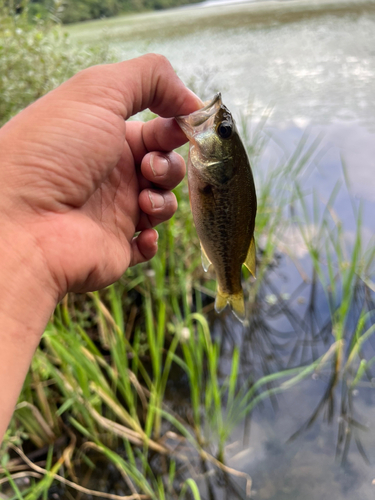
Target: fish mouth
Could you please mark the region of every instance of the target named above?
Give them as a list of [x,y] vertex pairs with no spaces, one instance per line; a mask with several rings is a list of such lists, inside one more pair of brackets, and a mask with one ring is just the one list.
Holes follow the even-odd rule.
[[222,106],[221,93],[217,93],[211,101],[204,103],[204,107],[188,115],[183,116],[179,116],[175,118],[178,124],[181,128],[189,140],[193,139],[194,136],[198,133],[200,133],[210,127],[213,120],[209,119],[215,116]]

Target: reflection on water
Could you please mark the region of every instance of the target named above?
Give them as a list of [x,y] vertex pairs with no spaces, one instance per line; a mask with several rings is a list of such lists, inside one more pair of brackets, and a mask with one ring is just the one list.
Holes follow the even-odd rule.
[[[375,228],[374,208],[375,172],[375,12],[370,9],[365,12],[351,9],[348,14],[304,17],[295,22],[282,17],[276,22],[271,14],[268,26],[265,19],[258,25],[251,21],[248,6],[240,6],[222,12],[194,7],[149,18],[149,32],[142,27],[135,41],[128,36],[137,32],[137,21],[122,28],[108,25],[107,35],[124,60],[151,51],[166,55],[184,80],[191,83],[202,98],[210,97],[215,90],[221,90],[225,101],[232,110],[250,116],[254,124],[260,121],[266,107],[273,106],[266,132],[271,138],[257,169],[267,169],[286,151],[292,151],[307,126],[313,137],[322,131],[324,152],[303,185],[306,192],[318,189],[319,204],[325,206],[338,180],[345,186],[342,163],[346,166],[356,207],[365,198],[363,244],[370,244]],[[251,475],[254,479],[252,498],[276,500],[373,499],[375,494],[375,373],[369,369],[361,383],[352,390],[350,384],[355,373],[347,373],[350,380],[338,378],[334,362],[288,391],[262,402],[247,421],[235,430],[226,451],[227,464]],[[240,346],[243,384],[283,369],[311,363],[328,350],[333,341],[328,300],[311,268],[304,243],[293,232],[288,235],[300,262],[298,268],[284,255],[270,268],[262,286],[257,305],[252,314],[250,326],[244,329],[229,316],[212,317],[214,334],[222,339],[221,365],[224,376],[227,372],[234,345]],[[212,477],[208,471],[198,480],[203,498],[245,498],[244,485],[240,480]],[[352,204],[346,188],[339,191],[334,208],[345,225],[347,243],[354,240],[356,225]],[[363,282],[357,281],[351,313],[352,321],[357,321],[360,311],[374,309],[374,294]],[[370,338],[361,353],[367,361],[375,355],[374,339]],[[346,354],[354,332],[352,325],[347,325]]]
[[[260,113],[270,104],[275,106],[273,120],[281,124],[296,119],[321,123],[338,119],[349,120],[358,118],[373,124],[375,98],[371,89],[375,68],[375,13],[368,14],[317,17],[300,20],[296,23],[274,24],[271,17],[270,26],[255,28],[251,24],[251,13],[246,10],[247,6],[233,6],[220,17],[220,9],[205,9],[205,17],[194,19],[188,34],[182,35],[178,27],[191,17],[190,9],[175,15],[169,22],[175,30],[174,36],[165,36],[166,31],[161,28],[158,34],[153,31],[148,35],[142,32],[142,41],[127,39],[127,31],[118,34],[115,44],[125,58],[153,51],[166,55],[183,78],[188,81],[191,76],[203,72],[211,74],[216,86],[223,91],[226,100],[239,106],[245,106],[248,100],[256,103],[255,114]],[[235,28],[227,29],[226,24],[231,17],[235,19]],[[215,15],[213,26],[207,21]]]
[[[167,56],[185,81],[191,82],[204,99],[219,88],[231,107],[242,112],[249,110],[253,123],[259,121],[267,106],[274,106],[266,128],[271,139],[255,171],[273,164],[280,155],[293,151],[305,128],[309,128],[312,137],[323,131],[325,152],[305,182],[305,190],[318,188],[320,204],[326,203],[338,179],[344,184],[341,163],[343,158],[349,173],[352,195],[375,202],[375,94],[373,90],[375,71],[375,15],[303,19],[297,23],[250,29],[244,25],[229,29],[219,26],[185,35],[168,38],[161,36],[145,42],[143,50],[131,42],[119,42],[117,46],[125,58],[147,51],[157,51]],[[368,373],[361,385],[350,391],[350,381],[339,379],[333,362],[331,367],[289,390],[262,403],[247,421],[234,431],[226,451],[227,464],[253,476],[253,499],[290,500],[354,499],[369,500],[374,498],[375,460],[375,410],[374,373]],[[303,242],[298,243],[295,233],[291,239],[305,274],[305,282],[291,260],[283,256],[269,272],[259,295],[259,303],[252,314],[250,326],[244,330],[228,315],[225,321],[213,317],[215,335],[223,339],[221,363],[223,374],[227,374],[234,345],[241,346],[241,366],[243,383],[283,369],[311,363],[324,353],[333,342],[332,328],[327,300],[312,271]],[[225,482],[206,473],[198,483],[205,498],[245,498],[245,480]],[[347,191],[341,189],[334,208],[344,222],[348,241],[355,233],[356,223]],[[358,285],[352,317],[356,319],[362,308],[373,309],[373,295],[363,283]],[[368,206],[364,211],[364,243],[368,243],[375,229],[373,206]],[[369,341],[365,351],[367,360],[374,356],[374,341]]]
[[[359,360],[346,375],[339,374],[334,359],[331,365],[281,395],[274,396],[257,407],[249,420],[236,430],[227,451],[227,464],[253,476],[253,499],[300,500],[374,498],[375,460],[375,369],[369,369],[360,384],[354,388],[350,386],[357,372]],[[312,267],[308,250],[299,230],[294,231],[292,225],[284,232],[280,248],[292,248],[294,256],[298,256],[298,264],[281,254],[268,271],[250,316],[250,326],[244,329],[234,322],[228,312],[224,322],[213,315],[215,335],[222,340],[223,375],[227,375],[234,345],[240,346],[243,381],[258,380],[265,375],[296,366],[308,365],[325,353],[333,343],[330,303],[333,299],[321,285]],[[318,206],[323,210],[338,180],[343,182],[333,208],[345,225],[345,239],[349,247],[353,246],[357,223],[355,213],[363,205],[363,221],[362,240],[364,247],[373,248],[374,220],[374,198],[370,188],[367,204],[357,194],[368,187],[356,181],[356,177],[371,176],[372,172],[366,163],[352,171],[354,182],[347,187],[343,178],[340,150],[334,142],[338,138],[355,161],[355,149],[350,151],[356,137],[371,137],[371,133],[358,123],[347,125],[335,123],[327,126],[310,126],[308,134],[312,141],[320,130],[324,132],[319,160],[304,178],[303,187],[307,198],[312,202],[312,192],[318,192]],[[303,133],[296,125],[279,129],[274,125],[264,132],[272,138],[256,165],[255,176],[273,164],[280,155],[280,142],[287,157],[295,148]],[[374,310],[375,294],[359,278],[354,282],[353,301],[345,332],[345,361],[349,355],[360,312]],[[370,338],[363,346],[361,359],[372,360],[375,355],[375,338]],[[371,155],[374,142],[370,140],[368,149],[364,148],[362,155]],[[333,308],[339,307],[341,298],[339,294]],[[318,235],[318,227],[311,226],[309,230]],[[373,319],[368,319],[367,328],[373,324]],[[326,262],[322,272],[328,273]]]
[[[113,42],[122,60],[149,52],[157,52],[167,56],[179,74],[188,84],[192,84],[201,97],[209,98],[214,90],[221,89],[225,103],[236,113],[249,113],[254,122],[260,119],[266,108],[273,107],[269,121],[281,142],[289,140],[291,128],[304,130],[310,124],[322,126],[331,144],[345,159],[351,179],[355,182],[356,194],[360,196],[373,197],[375,192],[375,177],[371,174],[375,168],[375,94],[373,87],[375,72],[375,11],[337,16],[330,15],[309,18],[290,23],[281,23],[253,28],[249,22],[248,6],[236,5],[219,17],[217,8],[205,9],[205,17],[200,20],[194,18],[188,34],[179,31],[179,23],[184,21],[185,15],[175,15],[167,25],[173,25],[175,34],[167,36],[162,24],[157,32],[151,30],[149,36],[142,31],[142,39],[129,40],[123,31],[117,34]],[[231,16],[236,20],[236,28],[225,28]],[[215,14],[214,26],[207,22],[209,10]],[[245,9],[241,19],[241,8]]]
[[[253,498],[278,500],[289,499],[369,499],[374,497],[374,487],[372,482],[375,477],[375,419],[375,372],[368,373],[363,382],[353,391],[349,391],[350,381],[338,379],[334,362],[331,367],[321,371],[281,395],[269,399],[256,409],[249,420],[232,435],[232,443],[227,448],[228,465],[251,474],[253,478]],[[257,306],[253,312],[250,326],[242,331],[241,327],[235,329],[230,316],[222,323],[216,322],[215,331],[223,340],[222,349],[223,360],[229,360],[234,345],[241,345],[241,364],[243,380],[258,379],[264,375],[295,366],[311,363],[326,351],[332,343],[329,308],[321,286],[314,281],[307,283],[300,276],[292,262],[284,257],[268,273],[262,288]],[[374,308],[374,296],[365,285],[359,283],[351,318],[357,318],[360,311]],[[375,355],[375,341],[369,341],[363,351],[368,360]],[[345,339],[349,347],[351,338]]]

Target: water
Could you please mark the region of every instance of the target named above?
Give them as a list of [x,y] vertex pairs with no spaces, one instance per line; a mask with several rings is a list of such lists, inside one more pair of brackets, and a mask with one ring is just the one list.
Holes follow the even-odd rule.
[[[369,244],[375,229],[374,207],[375,197],[375,4],[346,2],[348,8],[336,12],[332,5],[316,11],[316,2],[307,14],[296,1],[292,10],[289,2],[271,2],[219,6],[206,3],[198,6],[104,22],[105,35],[122,60],[150,52],[157,52],[167,56],[183,80],[203,98],[209,98],[217,89],[222,92],[224,100],[235,114],[247,113],[254,127],[271,108],[266,130],[272,138],[260,161],[260,167],[267,168],[280,154],[281,148],[291,152],[307,128],[313,138],[321,131],[324,136],[322,146],[327,150],[305,184],[305,188],[318,189],[320,202],[324,205],[339,178],[344,185],[341,160],[346,163],[353,200],[365,202],[363,239]],[[326,393],[333,373],[328,369],[263,404],[253,414],[251,419],[236,429],[226,450],[227,464],[251,475],[253,479],[252,499],[277,500],[373,499],[375,495],[375,404],[374,383],[365,380],[349,398],[343,382],[338,382],[328,398]],[[243,380],[250,374],[261,375],[301,363],[311,362],[328,349],[331,342],[328,307],[321,289],[303,281],[295,267],[285,255],[265,279],[262,303],[252,325],[243,330],[226,315],[224,321],[215,320],[214,332],[223,338],[222,366],[224,372],[234,344],[241,345]],[[353,238],[356,225],[347,191],[343,189],[335,204],[335,209],[345,224],[347,239]],[[204,498],[235,498],[223,484],[205,474],[198,482]],[[307,263],[305,245],[294,236],[293,242],[302,266],[311,279],[311,269]],[[364,288],[358,291],[359,300],[354,317],[365,301],[372,307],[373,298]],[[245,498],[244,480],[234,478],[237,498]],[[375,346],[369,342],[367,349],[368,358],[374,356]],[[318,408],[316,417],[309,427],[305,425]],[[87,23],[88,33],[99,26]]]
[[[355,195],[374,201],[375,178],[372,174],[375,168],[375,95],[374,88],[375,66],[375,9],[369,12],[332,14],[303,17],[297,20],[289,13],[287,19],[269,16],[271,25],[255,24],[251,16],[257,5],[248,4],[219,7],[224,10],[221,18],[216,7],[175,9],[162,21],[161,17],[140,22],[141,39],[128,39],[137,31],[135,23],[114,31],[114,44],[121,60],[156,51],[167,56],[183,80],[194,87],[203,98],[209,98],[216,89],[220,90],[227,105],[233,110],[247,111],[255,122],[260,119],[266,108],[272,107],[269,125],[273,126],[280,140],[292,146],[290,139],[308,126],[323,128],[327,139],[336,151],[342,153],[347,165]],[[106,33],[111,41],[111,26]],[[229,27],[232,18],[237,27]],[[264,9],[266,2],[259,7]]]
[[[360,384],[351,399],[344,382],[338,381],[330,394],[326,392],[333,384],[335,371],[332,365],[300,383],[281,395],[267,400],[254,411],[250,419],[235,430],[226,451],[226,463],[233,468],[249,473],[253,479],[253,498],[279,500],[374,499],[375,428],[373,424],[375,416],[375,399],[374,384],[367,380]],[[245,329],[235,328],[230,316],[221,324],[216,323],[216,332],[223,340],[223,363],[230,358],[234,342],[241,347],[241,366],[243,381],[252,376],[257,379],[269,373],[297,365],[310,363],[327,350],[332,341],[329,311],[320,286],[312,287],[311,283],[304,283],[295,267],[283,256],[277,266],[267,275],[257,308],[252,317],[250,327]],[[372,342],[367,345],[366,357],[375,355],[375,346]],[[245,487],[243,480],[240,486],[243,494]],[[214,498],[226,498],[217,494]]]

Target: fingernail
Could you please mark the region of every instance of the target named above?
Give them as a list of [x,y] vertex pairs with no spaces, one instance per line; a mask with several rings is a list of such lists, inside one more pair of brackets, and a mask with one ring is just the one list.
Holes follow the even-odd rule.
[[157,230],[155,228],[154,230],[156,234],[156,243],[157,243],[159,238],[159,234]]
[[152,154],[150,158],[150,166],[155,176],[162,176],[166,174],[168,170],[169,165],[168,160],[164,157],[156,154]]
[[157,209],[163,207],[165,200],[163,195],[153,192],[149,190],[148,193],[149,198],[153,209]]

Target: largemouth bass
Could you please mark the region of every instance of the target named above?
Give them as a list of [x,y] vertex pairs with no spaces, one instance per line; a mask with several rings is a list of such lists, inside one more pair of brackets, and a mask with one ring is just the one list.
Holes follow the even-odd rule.
[[207,271],[211,263],[216,271],[217,281],[217,292],[215,302],[215,309],[219,313],[229,304],[236,317],[243,322],[246,316],[243,291],[241,283],[241,270],[243,263],[255,277],[256,263],[254,231],[257,203],[254,181],[247,154],[237,130],[235,122],[230,112],[223,104],[220,92],[203,108],[189,115],[177,117],[176,119],[190,142],[188,169],[189,193],[194,222],[201,245],[203,269]]

